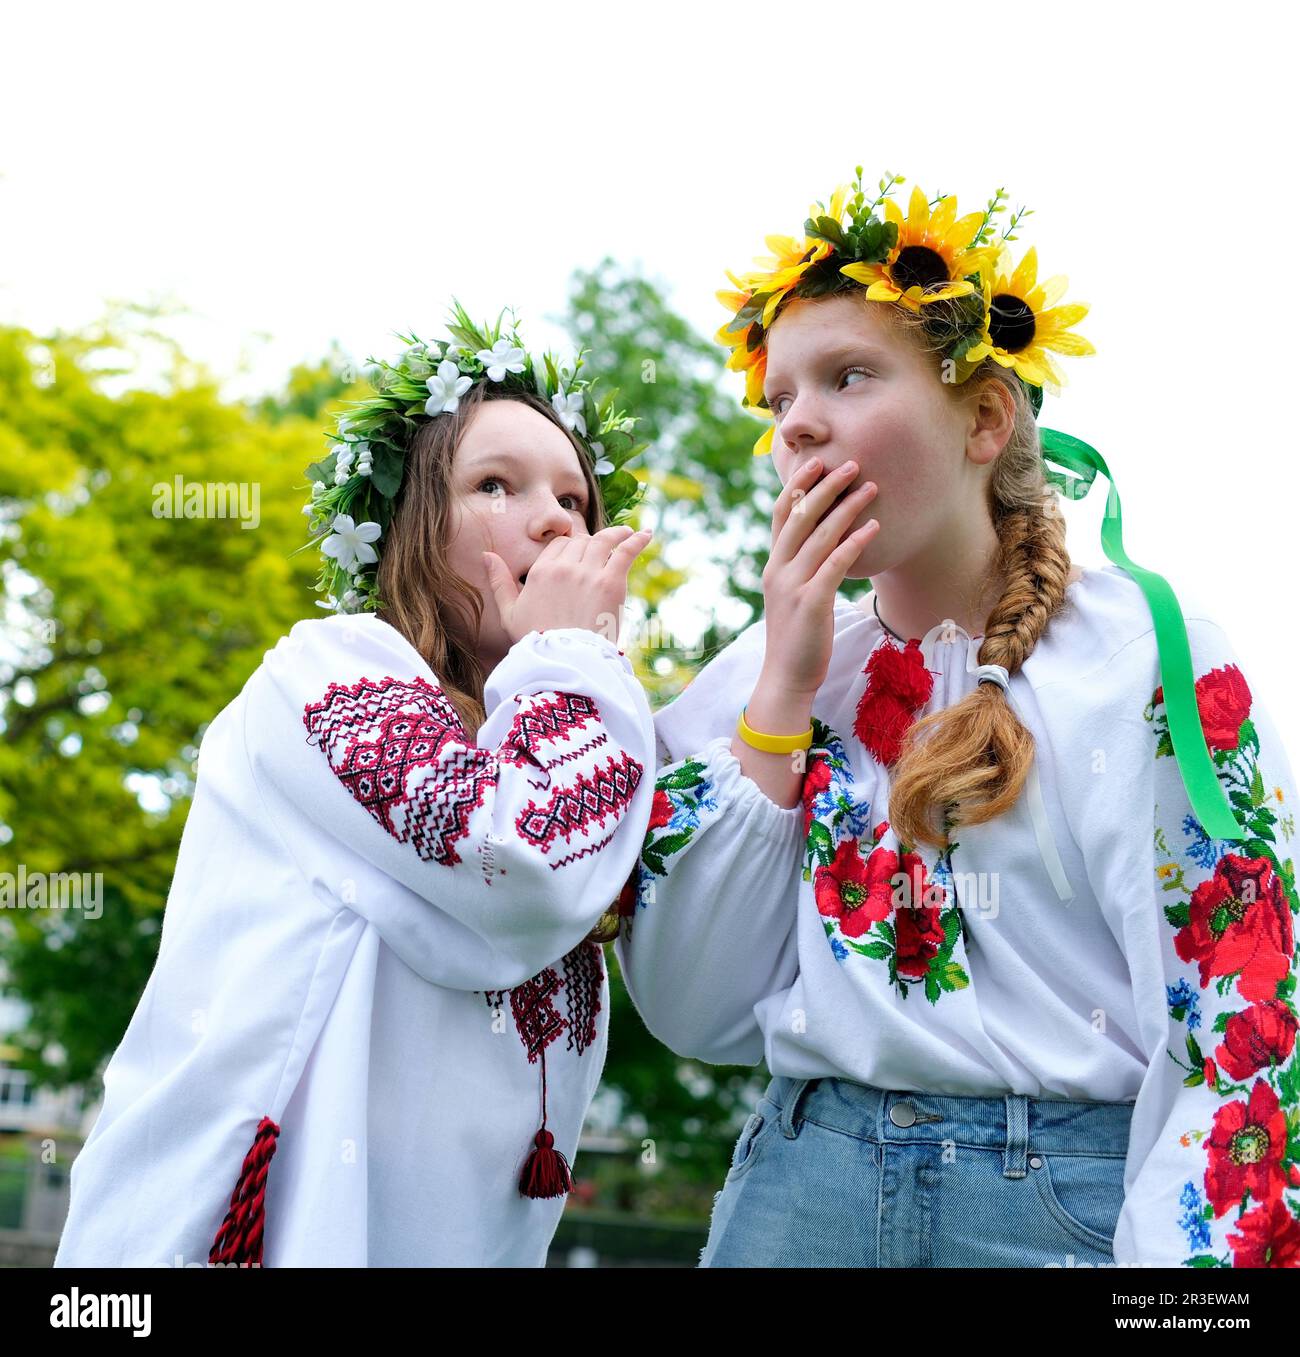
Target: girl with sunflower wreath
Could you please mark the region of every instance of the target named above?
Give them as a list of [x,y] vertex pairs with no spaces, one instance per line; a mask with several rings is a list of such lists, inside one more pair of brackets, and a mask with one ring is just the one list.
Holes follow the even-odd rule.
[[[644,849],[622,898],[621,972],[648,1028],[676,1052],[718,1064],[766,1064],[772,1079],[741,1133],[714,1209],[702,1266],[1297,1266],[1300,1262],[1294,781],[1283,746],[1221,627],[1198,606],[1183,614],[1169,584],[1125,555],[1113,480],[1101,536],[1108,568],[1073,565],[1056,495],[1082,496],[1106,463],[1088,444],[1037,424],[1043,393],[1063,383],[1053,355],[1094,351],[1074,329],[1087,307],[1062,301],[1064,278],[1039,279],[1036,250],[1008,259],[1022,211],[995,237],[1001,189],[982,212],[959,216],[955,198],[912,190],[905,217],[891,195],[903,179],[887,174],[870,200],[858,179],[812,207],[799,237],[767,237],[771,255],[719,296],[732,317],[718,334],[746,379],[745,404],[771,421],[754,452],[771,454],[780,482],[764,579],[765,612],[656,715],[660,774]],[[843,578],[870,579],[869,602],[836,596]]]

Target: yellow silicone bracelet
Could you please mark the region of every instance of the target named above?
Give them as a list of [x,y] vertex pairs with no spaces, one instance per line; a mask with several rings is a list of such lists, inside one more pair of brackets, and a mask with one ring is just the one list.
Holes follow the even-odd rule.
[[746,721],[743,708],[737,726],[738,735],[748,744],[764,752],[777,753],[788,753],[811,747],[813,732],[811,724],[806,732],[800,735],[776,736],[755,731]]

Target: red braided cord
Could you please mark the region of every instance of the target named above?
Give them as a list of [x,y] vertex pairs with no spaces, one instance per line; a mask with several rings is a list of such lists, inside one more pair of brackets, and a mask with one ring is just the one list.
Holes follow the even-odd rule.
[[262,1263],[264,1222],[264,1203],[267,1174],[270,1162],[275,1153],[280,1127],[265,1115],[259,1124],[253,1143],[247,1154],[237,1183],[231,1198],[230,1208],[216,1236],[209,1255],[209,1263]]

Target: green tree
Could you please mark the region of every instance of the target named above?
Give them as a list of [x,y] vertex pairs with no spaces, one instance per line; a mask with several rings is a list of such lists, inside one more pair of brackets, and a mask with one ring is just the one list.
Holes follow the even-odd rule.
[[[0,329],[0,565],[6,633],[0,655],[0,867],[9,871],[102,873],[103,913],[95,920],[49,910],[3,911],[8,985],[32,1007],[29,1027],[12,1039],[37,1076],[55,1084],[87,1080],[120,1039],[155,959],[162,912],[193,784],[197,747],[208,721],[236,695],[267,649],[314,605],[310,555],[289,556],[303,536],[304,468],[320,451],[319,425],[289,410],[275,423],[221,397],[213,380],[174,349],[157,389],[108,390],[132,372],[153,338],[149,312],[117,313],[111,325],[83,334],[41,336],[13,327]],[[184,517],[184,499],[164,504],[159,488],[174,490],[178,475],[184,484],[236,486],[245,498],[203,502],[227,517]],[[141,808],[142,787],[154,809]]]

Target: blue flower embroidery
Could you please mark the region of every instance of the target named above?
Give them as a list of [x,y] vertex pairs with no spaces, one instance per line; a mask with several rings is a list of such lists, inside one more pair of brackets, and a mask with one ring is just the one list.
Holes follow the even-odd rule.
[[1211,839],[1196,818],[1189,814],[1183,818],[1182,827],[1184,832],[1192,841],[1186,850],[1187,855],[1200,866],[1208,870],[1214,869],[1221,857],[1233,846],[1230,842]]
[[1199,1191],[1193,1182],[1189,1180],[1185,1185],[1180,1197],[1180,1203],[1184,1208],[1184,1214],[1179,1221],[1179,1226],[1187,1236],[1189,1247],[1193,1252],[1208,1249],[1211,1243],[1209,1228],[1203,1217],[1204,1209],[1204,1202]]
[[1199,995],[1190,985],[1187,979],[1183,978],[1174,986],[1166,986],[1168,1006],[1176,1021],[1180,1011],[1186,1014],[1186,1021],[1189,1031],[1197,1028],[1201,1022],[1199,1007]]

